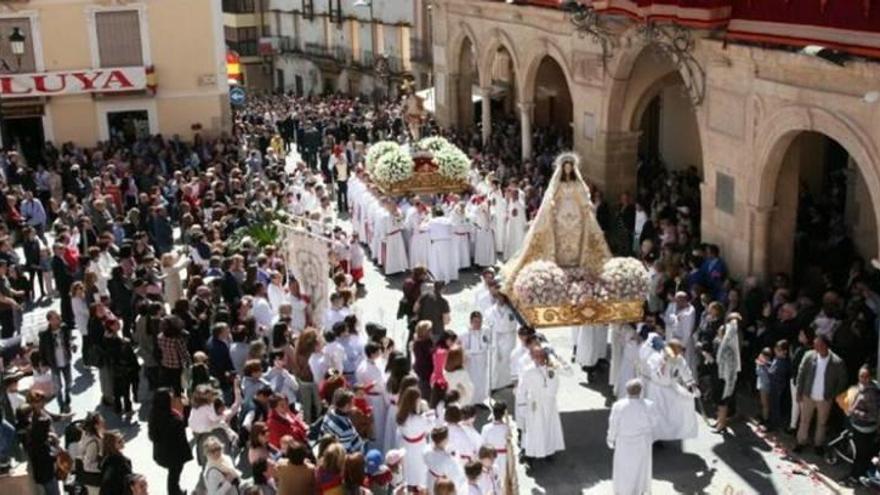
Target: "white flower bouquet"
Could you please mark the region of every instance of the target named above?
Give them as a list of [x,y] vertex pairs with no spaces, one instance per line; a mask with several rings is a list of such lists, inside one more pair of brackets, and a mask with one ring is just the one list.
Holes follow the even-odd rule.
[[438,168],[439,173],[447,179],[458,181],[463,181],[467,180],[471,169],[471,159],[462,151],[456,147],[450,145],[433,153],[433,159]]
[[434,154],[447,148],[454,147],[449,141],[442,137],[438,136],[430,136],[432,137],[427,137],[417,142],[414,147],[418,151],[424,151]]
[[388,150],[382,154],[374,165],[370,174],[373,179],[377,181],[389,184],[404,181],[412,177],[414,172],[414,162],[410,154],[398,146],[397,149]]
[[600,279],[600,284],[607,293],[606,297],[611,300],[632,301],[643,300],[648,294],[650,283],[650,275],[640,260],[628,257],[624,258],[618,257],[610,259],[604,263]]
[[530,263],[523,268],[516,277],[513,288],[517,298],[522,303],[529,306],[553,306],[564,304],[569,301],[569,294],[566,274],[555,262],[543,260],[538,260]]
[[374,169],[380,158],[382,158],[385,154],[402,150],[398,143],[391,141],[380,141],[370,146],[366,154],[366,168],[368,173],[372,174]]

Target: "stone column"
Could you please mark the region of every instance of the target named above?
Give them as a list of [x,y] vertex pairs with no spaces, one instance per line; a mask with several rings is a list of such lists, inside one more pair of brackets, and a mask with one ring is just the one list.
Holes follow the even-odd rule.
[[488,144],[491,134],[491,91],[491,87],[481,87],[481,102],[482,142],[484,146]]
[[521,122],[522,154],[522,160],[524,161],[532,158],[532,115],[534,107],[534,102],[520,102],[519,106]]
[[771,249],[770,242],[770,227],[773,213],[776,208],[769,206],[749,205],[749,233],[750,241],[748,244],[749,255],[748,253],[748,273],[762,279],[766,279],[771,275],[767,272],[770,268],[769,255]]

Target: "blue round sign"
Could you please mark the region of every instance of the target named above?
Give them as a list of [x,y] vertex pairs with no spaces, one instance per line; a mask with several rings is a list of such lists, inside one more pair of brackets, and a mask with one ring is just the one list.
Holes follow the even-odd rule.
[[229,91],[229,98],[231,103],[236,106],[240,106],[245,104],[246,98],[246,93],[245,89],[239,86],[232,86]]

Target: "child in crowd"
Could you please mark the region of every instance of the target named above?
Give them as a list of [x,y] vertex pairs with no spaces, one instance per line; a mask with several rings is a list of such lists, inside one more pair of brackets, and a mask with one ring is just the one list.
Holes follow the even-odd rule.
[[350,258],[349,267],[350,274],[354,282],[358,288],[362,288],[363,284],[361,281],[364,275],[364,265],[365,255],[357,233],[353,233],[351,237],[349,253]]
[[770,395],[770,378],[769,371],[773,357],[773,353],[769,347],[764,347],[756,360],[756,385],[759,393],[761,406],[761,423],[765,425],[769,422]]
[[[503,475],[506,471],[507,459],[508,459],[507,446],[511,434],[507,419],[507,408],[505,402],[495,402],[492,411],[493,421],[483,426],[481,434],[483,441],[483,445],[494,449],[497,456],[494,464],[495,472]],[[504,482],[502,481],[502,489],[503,487]]]

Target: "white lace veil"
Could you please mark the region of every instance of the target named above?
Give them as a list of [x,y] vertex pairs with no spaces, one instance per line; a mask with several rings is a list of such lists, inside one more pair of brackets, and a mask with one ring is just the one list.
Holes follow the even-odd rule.
[[572,162],[577,184],[575,194],[583,194],[589,209],[583,228],[583,240],[587,247],[581,251],[581,265],[596,274],[603,262],[612,256],[595,216],[595,212],[588,187],[584,181],[579,167],[580,159],[575,152],[563,152],[554,160],[554,171],[543,197],[540,207],[531,224],[520,251],[502,267],[503,284],[502,290],[510,296],[516,274],[527,264],[533,261],[542,259],[556,261],[556,249],[554,231],[554,203],[560,185],[564,162]]

